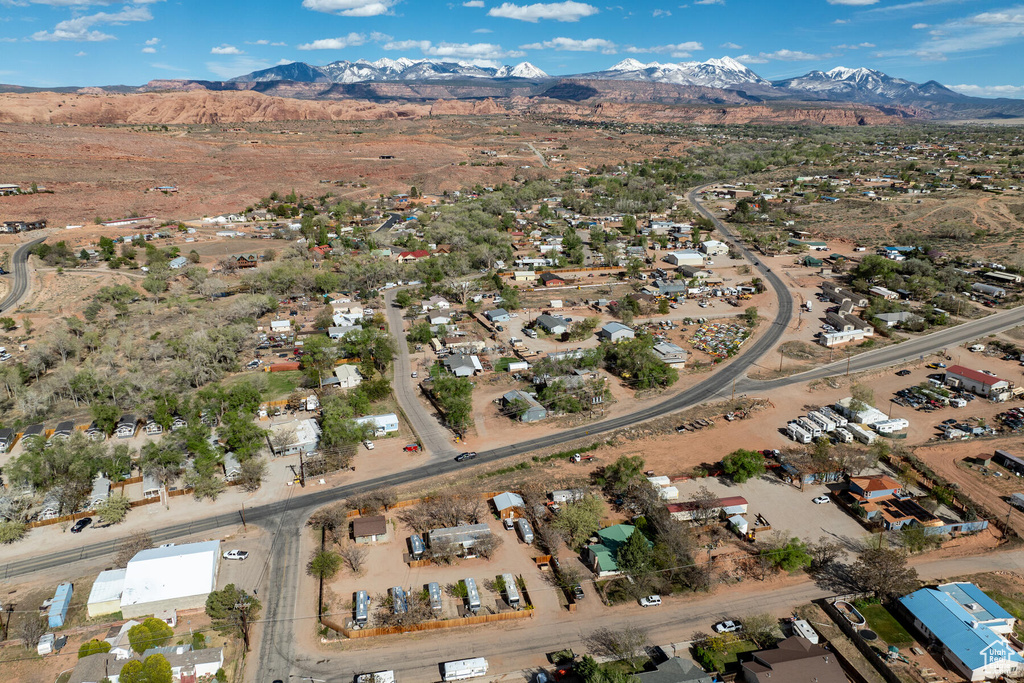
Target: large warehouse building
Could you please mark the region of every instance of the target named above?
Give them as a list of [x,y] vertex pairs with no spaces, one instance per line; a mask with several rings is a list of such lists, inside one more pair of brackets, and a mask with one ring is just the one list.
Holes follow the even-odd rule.
[[215,589],[220,557],[220,541],[202,542],[149,549],[136,554],[129,562],[125,571],[120,607],[123,617],[128,618],[150,615],[167,610],[204,609],[207,597]]

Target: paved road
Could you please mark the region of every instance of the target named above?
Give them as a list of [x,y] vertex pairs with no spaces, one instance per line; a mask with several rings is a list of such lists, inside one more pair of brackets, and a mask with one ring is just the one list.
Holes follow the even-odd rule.
[[29,252],[36,245],[44,241],[47,237],[42,237],[19,246],[12,255],[10,266],[11,270],[11,288],[6,298],[0,304],[0,312],[7,312],[18,305],[21,299],[27,292],[29,285],[29,278],[27,264]]
[[537,157],[544,168],[550,168],[542,153],[536,149],[536,147],[531,143],[527,143],[527,144]]
[[401,220],[401,215],[397,213],[392,213],[387,220],[380,226],[374,230],[374,233],[382,232],[386,232],[388,231]]
[[394,299],[398,290],[392,289],[385,294],[385,306],[389,327],[395,339],[397,351],[394,365],[395,369],[395,379],[393,383],[393,391],[398,402],[426,450],[426,454],[432,461],[449,460],[455,455],[456,451],[452,444],[453,435],[442,427],[432,411],[425,407],[419,397],[419,382],[411,378],[413,364],[403,332],[403,310],[394,305]]

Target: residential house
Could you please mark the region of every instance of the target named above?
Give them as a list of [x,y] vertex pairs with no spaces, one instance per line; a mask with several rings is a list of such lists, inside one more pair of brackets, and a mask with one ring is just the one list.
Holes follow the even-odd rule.
[[389,540],[389,530],[386,518],[382,515],[359,517],[353,520],[351,525],[352,537],[355,543],[362,544],[368,544]]
[[146,417],[145,430],[146,435],[157,435],[162,434],[164,430],[163,426],[154,419],[153,416]]
[[23,447],[27,447],[34,440],[45,438],[45,426],[42,424],[33,424],[25,428],[22,433],[21,440],[23,443]]
[[584,561],[600,578],[617,575],[619,570],[616,559],[619,548],[624,545],[633,533],[638,533],[633,525],[623,524],[618,524],[597,531],[598,543],[586,546],[581,554]]
[[727,244],[723,242],[715,240],[706,240],[701,243],[699,248],[702,253],[711,256],[727,254],[729,252],[729,248]]
[[58,441],[69,439],[74,431],[74,421],[69,420],[58,423],[48,441],[49,445]]
[[171,427],[171,431],[177,431],[181,429],[186,428],[188,423],[185,419],[179,416],[175,416],[172,421]]
[[447,370],[458,377],[471,377],[484,370],[477,355],[453,354],[443,360],[443,364]]
[[897,300],[899,297],[898,293],[881,286],[873,286],[868,289],[869,293],[887,300]]
[[685,282],[681,281],[675,281],[659,280],[654,283],[659,295],[664,297],[677,298],[685,296],[689,288]]
[[656,665],[655,670],[632,674],[641,683],[713,683],[716,677],[705,672],[692,661],[678,657],[673,657]]
[[183,268],[189,264],[189,258],[182,256],[180,256],[173,259],[168,262],[168,267],[175,270]]
[[403,263],[410,262],[429,257],[430,256],[430,252],[426,250],[415,250],[413,251],[405,251],[400,253],[397,258],[399,263]]
[[693,250],[678,250],[668,252],[662,257],[664,261],[673,265],[678,266],[685,265],[703,267],[705,262],[703,255],[697,251]]
[[117,421],[114,433],[117,438],[130,438],[134,436],[136,431],[137,423],[135,416],[130,414],[124,414]]
[[669,503],[666,507],[672,519],[679,521],[691,521],[705,514],[714,517],[741,515],[746,514],[748,510],[748,502],[743,496],[732,496],[717,499],[709,507],[705,508],[695,501],[688,501],[680,503]]
[[97,421],[94,420],[85,431],[85,435],[92,441],[103,441],[106,439],[106,435],[99,425]]
[[536,318],[535,324],[548,333],[554,335],[561,335],[567,332],[569,328],[569,322],[564,318],[547,314],[542,314]]
[[630,327],[621,323],[615,322],[610,322],[598,331],[598,336],[601,340],[616,343],[623,340],[635,338],[634,330]]
[[972,583],[950,583],[931,588],[923,588],[899,599],[899,605],[915,628],[933,646],[941,650],[944,660],[969,681],[991,680],[1004,676],[1016,679],[1024,670],[1024,661],[1019,650],[1006,638],[1013,633],[1016,619],[984,592]]
[[111,481],[101,474],[99,474],[93,479],[92,487],[89,499],[89,508],[95,508],[102,504],[109,498],[111,489]]
[[506,322],[511,319],[508,311],[502,308],[486,311],[483,315],[492,323],[497,323]]
[[330,338],[335,340],[344,338],[348,334],[354,332],[361,332],[363,329],[362,325],[348,325],[332,326],[328,327],[327,334]]
[[269,439],[274,456],[293,455],[300,453],[310,453],[318,447],[321,431],[320,426],[314,418],[296,420],[290,423],[276,424],[270,427],[271,431],[287,434],[295,433],[288,438],[286,444],[275,444],[275,439]]
[[247,254],[242,254],[234,257],[234,263],[237,268],[241,269],[256,268],[259,264],[259,258],[257,254],[251,253]]
[[151,473],[144,471],[142,486],[144,499],[153,498],[158,498],[163,487],[157,478]]
[[509,520],[525,516],[525,503],[523,499],[519,494],[511,492],[504,492],[495,496],[491,499],[501,520]]
[[543,286],[547,287],[558,286],[563,286],[567,283],[563,278],[555,274],[549,272],[545,272],[540,274],[539,278]]
[[877,314],[873,317],[886,324],[887,329],[896,326],[901,326],[918,322],[923,320],[919,315],[909,311],[898,311],[900,312],[884,313]]
[[427,534],[429,548],[436,549],[450,544],[458,547],[460,553],[472,553],[473,547],[483,539],[491,537],[492,533],[488,525],[484,523],[465,525],[454,527],[442,528],[430,530]]
[[386,414],[374,415],[356,418],[354,420],[358,425],[367,424],[373,427],[375,436],[383,436],[387,434],[399,431],[399,421],[395,412]]
[[671,342],[659,342],[652,347],[652,349],[661,362],[671,365],[684,366],[688,358],[688,352],[681,347]]
[[754,652],[751,660],[740,663],[742,679],[746,683],[778,683],[782,681],[794,683],[847,683],[847,678],[834,653],[799,636],[791,636],[777,643],[776,648]]
[[0,453],[6,453],[13,444],[15,435],[13,429],[9,428],[0,429]]
[[433,326],[447,325],[451,324],[451,318],[447,313],[437,312],[429,312],[426,317],[430,325]]
[[538,275],[532,271],[514,271],[512,279],[516,282],[531,283],[538,281]]
[[522,422],[532,422],[541,420],[547,418],[547,410],[532,396],[520,390],[512,390],[504,394],[501,399],[502,407],[508,410],[514,409],[522,411],[518,418]]
[[223,464],[225,479],[225,481],[231,482],[236,480],[240,476],[242,471],[240,463],[233,452],[226,452],[223,457]]
[[362,377],[356,365],[343,364],[338,366],[334,370],[334,374],[338,380],[338,387],[345,389],[349,389],[354,388],[360,385],[362,381]]

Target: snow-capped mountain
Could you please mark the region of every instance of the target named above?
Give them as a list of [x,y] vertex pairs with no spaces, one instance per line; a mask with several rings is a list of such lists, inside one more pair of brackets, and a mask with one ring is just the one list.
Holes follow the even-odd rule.
[[395,60],[384,58],[375,61],[359,60],[353,62],[342,60],[322,66],[315,66],[300,62],[282,65],[258,71],[231,79],[237,82],[270,82],[277,81],[351,83],[374,81],[404,81],[449,80],[468,78],[495,79],[512,78],[540,80],[549,78],[547,74],[527,61],[514,66],[488,67],[462,62],[438,62],[425,59],[414,60],[403,57]]
[[720,88],[752,83],[766,85],[770,83],[739,62],[729,57],[698,62],[662,63],[656,62],[644,63],[632,58],[625,59],[606,70],[580,75],[585,77],[603,80],[622,80],[645,81]]
[[810,95],[829,100],[868,102],[884,102],[922,100],[949,101],[962,99],[963,96],[934,81],[919,84],[901,78],[893,77],[879,71],[865,68],[848,68],[839,66],[827,71],[812,71],[802,76],[772,82],[773,87],[801,94]]

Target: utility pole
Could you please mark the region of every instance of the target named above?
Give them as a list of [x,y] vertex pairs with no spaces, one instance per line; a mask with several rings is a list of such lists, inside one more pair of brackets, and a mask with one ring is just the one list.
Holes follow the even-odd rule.
[[780,357],[780,361],[779,372],[783,371],[782,370],[784,356],[784,352],[782,348],[779,349]]
[[240,513],[244,531],[247,531],[247,527],[244,512],[244,501],[241,505],[241,509]]
[[847,362],[848,360],[847,366],[846,375],[848,378],[850,371],[851,356],[848,350],[846,351],[847,355]]
[[250,646],[249,631],[248,614],[249,604],[248,600],[244,600],[235,604],[235,609],[239,610],[241,622],[240,626],[244,647],[244,652],[249,652]]

